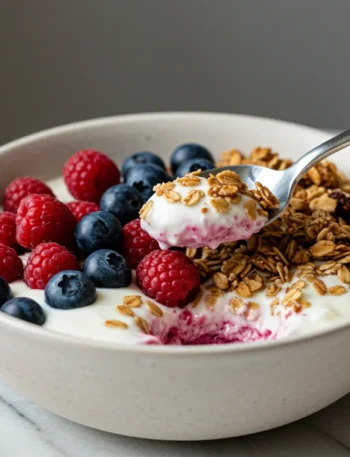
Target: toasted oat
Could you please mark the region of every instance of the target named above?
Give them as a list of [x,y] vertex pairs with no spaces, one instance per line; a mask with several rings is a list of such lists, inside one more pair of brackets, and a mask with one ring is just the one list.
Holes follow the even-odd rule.
[[151,313],[152,314],[157,317],[161,317],[163,316],[163,312],[161,308],[153,302],[151,301],[147,301],[145,302],[147,307]]
[[269,297],[274,297],[283,289],[279,286],[278,286],[274,283],[273,283],[269,285],[266,292],[266,296]]
[[325,284],[322,280],[318,279],[315,279],[312,284],[314,289],[319,295],[323,295],[327,294],[327,288]]
[[326,195],[328,194],[325,194],[318,198],[315,198],[311,201],[309,206],[312,211],[319,210],[321,210],[327,212],[334,212],[336,208],[337,204],[336,200],[331,198]]
[[229,211],[229,204],[224,198],[220,197],[215,197],[217,198],[213,198],[210,200],[210,204],[214,207],[217,212],[221,213],[225,213]]
[[307,174],[308,174],[308,176],[315,185],[320,185],[322,181],[321,176],[317,168],[314,167],[310,169]]
[[237,186],[237,188],[242,188],[243,184],[239,175],[236,173],[230,170],[226,170],[217,174],[216,177],[220,184],[224,185],[233,186]]
[[186,194],[188,195],[184,196],[182,200],[186,206],[193,206],[197,204],[205,195],[203,191],[201,190],[191,190]]
[[124,296],[123,299],[123,304],[128,306],[132,308],[137,308],[141,306],[142,305],[142,301],[141,296],[137,295],[131,295],[127,296]]
[[260,204],[264,209],[274,209],[279,207],[279,202],[278,200],[267,187],[262,185],[260,182],[256,182],[256,189],[252,190],[252,192],[255,198]]
[[240,282],[235,290],[235,291],[240,297],[247,298],[251,297],[252,295],[251,291],[248,285],[243,282]]
[[177,182],[181,185],[185,187],[193,187],[199,185],[201,181],[199,177],[194,175],[193,176],[193,173],[180,178],[177,178],[176,181]]
[[302,293],[301,289],[297,288],[293,288],[288,292],[286,293],[282,301],[284,304],[290,302],[294,302],[298,300],[301,297]]
[[186,256],[193,259],[194,258],[196,257],[197,249],[195,248],[186,248]]
[[105,321],[105,325],[106,327],[115,328],[120,328],[127,329],[128,327],[128,326],[125,322],[118,320],[107,320]]
[[229,282],[227,276],[220,272],[216,272],[212,277],[213,283],[216,287],[223,290],[228,288],[229,286]]
[[170,181],[169,182],[160,184],[157,184],[157,185],[153,187],[153,189],[157,196],[161,196],[166,192],[172,191],[175,187],[175,183]]
[[256,220],[257,216],[257,211],[256,202],[253,200],[249,199],[243,204],[245,212],[251,220]]
[[163,194],[163,195],[168,203],[175,203],[181,201],[181,196],[178,192],[174,191],[165,191]]
[[116,309],[117,309],[118,312],[124,315],[130,316],[132,317],[134,316],[134,312],[133,311],[130,307],[131,306],[122,305],[118,305]]
[[336,286],[331,287],[328,289],[331,295],[336,295],[336,296],[344,294],[346,291],[345,287],[343,286],[338,285]]
[[144,204],[141,209],[139,213],[141,219],[146,219],[147,216],[150,212],[154,201],[150,200]]
[[233,314],[238,314],[239,310],[243,307],[244,307],[244,304],[242,300],[238,298],[232,298],[229,302],[231,310],[232,310]]
[[350,272],[348,268],[344,265],[341,265],[339,269],[338,270],[338,278],[341,279],[339,280],[345,284],[350,284]]
[[323,240],[319,241],[312,246],[310,248],[310,252],[313,257],[318,258],[326,256],[334,252],[335,248],[335,244],[333,241]]
[[195,298],[191,303],[192,307],[195,308],[200,302],[203,296],[203,292],[201,291],[199,292],[198,293]]
[[138,316],[134,318],[134,320],[136,324],[140,329],[143,332],[147,334],[149,334],[149,329],[148,322],[143,318],[139,316]]
[[290,289],[301,289],[305,288],[306,284],[306,282],[305,281],[300,279],[300,280],[297,281],[290,286]]

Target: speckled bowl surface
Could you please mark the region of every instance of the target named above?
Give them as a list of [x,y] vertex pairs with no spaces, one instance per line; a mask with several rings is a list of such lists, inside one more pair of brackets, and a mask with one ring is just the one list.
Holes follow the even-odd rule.
[[[297,420],[326,406],[350,391],[350,325],[344,325],[322,333],[312,333],[307,336],[287,340],[216,346],[185,347],[125,346],[65,336],[0,314],[0,376],[15,390],[44,408],[71,420],[106,431],[138,437],[171,440],[197,440],[230,437],[264,430]],[[310,128],[284,122],[247,116],[206,113],[158,113],[122,116],[77,123],[49,130],[15,141],[0,148],[0,194],[11,179],[24,174],[46,179],[60,175],[64,160],[78,149],[88,147],[100,149],[121,163],[126,156],[138,150],[152,150],[166,158],[178,144],[192,141],[201,143],[217,153],[234,146],[246,152],[258,145],[271,146],[285,156],[295,158],[329,137],[326,133]],[[350,164],[346,151],[338,154],[335,161],[350,174]]]

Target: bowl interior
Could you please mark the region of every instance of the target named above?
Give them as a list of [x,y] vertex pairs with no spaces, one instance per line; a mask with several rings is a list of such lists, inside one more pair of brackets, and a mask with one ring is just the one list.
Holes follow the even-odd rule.
[[[295,159],[331,136],[331,134],[308,127],[270,119],[230,114],[200,113],[153,113],[113,117],[81,122],[51,129],[25,137],[0,147],[1,172],[0,183],[0,196],[9,181],[18,176],[28,175],[44,179],[60,176],[65,160],[76,151],[85,148],[95,148],[109,155],[120,165],[127,156],[137,151],[148,150],[155,152],[167,160],[175,147],[185,142],[198,142],[207,147],[218,157],[222,151],[235,147],[247,153],[257,146],[271,147],[275,151],[280,152],[282,157]],[[2,323],[22,331],[49,335],[53,338],[69,338],[62,335],[35,328],[23,322],[15,321],[5,316],[0,316]],[[350,162],[347,157],[350,151],[345,150],[338,153],[332,158],[342,170],[350,175]],[[152,351],[163,350],[158,348],[152,348]],[[305,337],[292,338],[298,340]],[[185,349],[189,351],[199,348]],[[240,349],[247,345],[241,344]],[[223,347],[215,349],[222,351]],[[256,342],[255,346],[262,346]]]

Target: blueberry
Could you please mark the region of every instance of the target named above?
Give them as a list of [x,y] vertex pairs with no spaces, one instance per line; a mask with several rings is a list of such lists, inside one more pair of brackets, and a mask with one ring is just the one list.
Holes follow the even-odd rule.
[[7,282],[1,277],[0,278],[0,306],[4,304],[6,302],[10,300],[13,296],[12,290],[11,289]]
[[1,306],[0,310],[5,313],[12,316],[37,325],[42,325],[46,322],[46,317],[44,312],[41,306],[35,301],[29,298],[25,297],[20,297],[16,298],[11,299]]
[[89,254],[99,249],[108,248],[115,248],[122,235],[122,227],[118,219],[110,213],[105,211],[97,211],[84,216],[78,223],[75,230],[75,239],[78,249],[84,253]]
[[135,188],[125,184],[119,184],[121,185],[116,185],[108,189],[102,196],[100,203],[100,208],[104,211],[106,211],[114,215],[120,222],[123,226],[131,220],[138,218],[138,214],[143,204],[143,199],[140,193]]
[[132,277],[130,268],[123,257],[118,253],[112,250],[106,249],[102,249],[91,254],[86,260],[83,267],[84,274],[90,278],[97,287],[106,288],[116,288],[128,286],[131,282]]
[[97,295],[95,286],[91,279],[81,272],[73,270],[66,270],[58,273],[51,278],[45,288],[45,300],[48,305],[54,308],[65,310],[78,308],[90,305],[96,301]]
[[211,153],[204,147],[198,144],[192,143],[184,144],[177,147],[173,152],[170,159],[171,169],[173,174],[181,164],[185,161],[191,158],[202,158],[212,162],[214,165],[214,159]]
[[185,161],[181,163],[181,164],[177,169],[175,173],[175,177],[182,177],[187,173],[193,172],[198,170],[200,169],[203,171],[209,170],[214,168],[213,162],[207,160],[202,158],[193,158]]
[[171,181],[171,178],[166,171],[159,167],[151,164],[145,164],[143,165],[138,165],[131,169],[128,173],[125,182],[129,185],[133,187],[140,192],[145,203],[152,195],[153,193],[153,187],[159,183]]
[[128,157],[124,162],[122,166],[122,173],[125,180],[128,171],[137,165],[144,164],[152,164],[160,167],[166,171],[165,165],[162,159],[158,156],[151,152],[146,151],[142,151],[134,154]]

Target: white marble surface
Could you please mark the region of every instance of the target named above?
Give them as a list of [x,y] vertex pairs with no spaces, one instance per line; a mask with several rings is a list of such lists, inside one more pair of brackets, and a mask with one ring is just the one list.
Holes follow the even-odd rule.
[[231,456],[244,457],[317,457],[341,457],[350,456],[350,395],[322,411],[306,419],[284,427],[259,434],[219,441],[183,443],[152,441],[129,438],[98,431],[70,422],[41,409],[16,394],[4,383],[0,382],[0,457],[176,457],[227,457]]
[[350,457],[350,394],[327,408],[305,419],[293,424],[263,433],[237,438],[217,441],[184,443],[152,441],[129,438],[98,431],[77,424],[61,418],[41,409],[35,405],[19,396],[0,380],[0,457],[234,457]]

